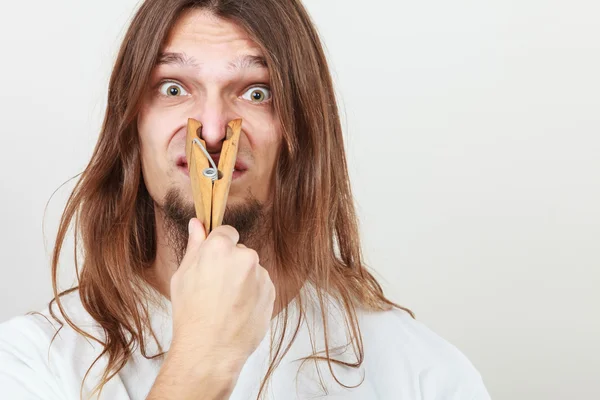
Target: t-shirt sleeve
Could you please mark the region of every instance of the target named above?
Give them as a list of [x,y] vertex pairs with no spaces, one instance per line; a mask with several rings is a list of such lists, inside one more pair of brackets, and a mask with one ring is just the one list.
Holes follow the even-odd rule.
[[[37,319],[45,317],[29,315],[15,318],[0,324],[0,398],[15,400],[57,400],[61,398],[55,379],[50,369],[48,360],[50,355],[49,348],[51,337],[48,330],[44,330]],[[47,323],[49,328],[53,329],[50,323]]]
[[467,357],[454,346],[440,338],[438,345],[431,345],[441,356],[435,364],[424,370],[419,374],[422,395],[424,400],[491,400],[482,377]]
[[480,379],[477,383],[473,389],[473,395],[472,395],[470,400],[491,400],[491,398],[482,380]]
[[480,374],[473,368],[462,361],[452,364],[441,365],[428,371],[423,372],[420,376],[420,387],[421,395],[423,400],[490,400],[490,396],[487,390]]

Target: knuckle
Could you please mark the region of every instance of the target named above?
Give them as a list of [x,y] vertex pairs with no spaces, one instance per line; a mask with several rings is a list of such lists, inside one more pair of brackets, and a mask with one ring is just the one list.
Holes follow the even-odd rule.
[[274,302],[276,298],[276,289],[274,284],[271,279],[268,279],[265,285],[265,288],[268,295],[269,302]]
[[222,229],[229,233],[238,233],[238,232],[233,226],[229,225],[221,225]]
[[244,258],[238,267],[242,275],[246,278],[252,275],[252,273],[254,270],[254,264],[247,262],[247,258]]
[[235,237],[239,235],[238,231],[232,226],[230,225],[221,225],[213,230],[213,233],[215,233],[229,237]]
[[260,259],[259,255],[257,251],[253,249],[245,248],[244,250],[246,258],[251,265],[255,265],[259,264]]
[[213,235],[210,239],[205,242],[210,243],[210,247],[217,250],[224,250],[229,248],[232,247],[233,243],[231,242],[230,238],[222,234],[216,233],[218,234]]
[[258,266],[260,273],[261,278],[263,278],[263,280],[269,280],[270,282],[270,275],[267,269],[261,266]]
[[263,283],[267,285],[268,289],[271,289],[271,287],[274,287],[273,284],[269,271],[265,268],[261,266],[259,266],[260,272],[260,278]]

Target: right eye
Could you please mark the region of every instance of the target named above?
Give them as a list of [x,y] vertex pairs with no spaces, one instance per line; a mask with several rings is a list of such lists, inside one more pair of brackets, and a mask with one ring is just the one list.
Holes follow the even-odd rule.
[[179,83],[168,81],[161,84],[159,90],[162,95],[169,97],[176,97],[188,95],[187,91]]

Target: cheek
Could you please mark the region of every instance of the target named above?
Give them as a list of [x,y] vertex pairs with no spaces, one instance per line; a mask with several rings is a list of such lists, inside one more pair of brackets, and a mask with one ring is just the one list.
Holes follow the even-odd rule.
[[167,170],[169,163],[167,148],[169,143],[170,134],[172,127],[169,116],[159,110],[153,109],[149,107],[143,107],[138,116],[137,123],[140,147],[142,168],[145,183],[153,198],[157,195],[155,188],[163,186],[163,176]]
[[137,123],[140,142],[143,149],[150,149],[158,146],[161,141],[164,134],[167,123],[160,110],[154,110],[149,107],[144,107],[140,112]]
[[244,128],[250,133],[248,136],[248,141],[251,147],[255,152],[265,156],[267,156],[277,150],[282,139],[282,133],[278,118],[271,114],[263,112],[262,114],[256,113],[259,115],[250,115],[243,123]]
[[138,118],[138,132],[141,152],[142,164],[145,173],[148,173],[152,166],[151,160],[154,158],[152,156],[156,151],[157,146],[158,148],[160,127],[157,126],[153,118],[154,114],[143,109]]
[[282,141],[282,135],[281,130],[278,124],[268,124],[257,128],[250,139],[254,150],[261,182],[259,183],[267,189],[268,189],[277,161],[277,159]]
[[273,168],[283,139],[281,129],[278,122],[271,125],[267,131],[266,130],[262,142],[262,147],[264,148],[266,157],[270,162],[269,168]]

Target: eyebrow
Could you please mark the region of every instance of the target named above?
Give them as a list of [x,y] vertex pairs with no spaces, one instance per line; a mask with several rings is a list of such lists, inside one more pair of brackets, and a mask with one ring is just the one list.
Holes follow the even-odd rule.
[[[194,57],[187,56],[185,53],[180,53],[166,52],[159,55],[156,65],[174,65],[186,67],[191,67],[199,69],[201,68],[201,64],[196,61]],[[230,71],[234,71],[253,68],[264,69],[268,68],[266,60],[263,56],[251,55],[242,55],[229,62],[227,66]]]
[[233,70],[237,70],[253,68],[267,68],[267,63],[265,58],[261,56],[251,55],[243,55],[238,57],[232,61],[228,65],[229,69]]
[[161,53],[158,58],[156,65],[171,65],[188,66],[198,68],[199,66],[197,62],[193,57],[189,57],[184,53],[177,53],[167,52],[165,53]]

